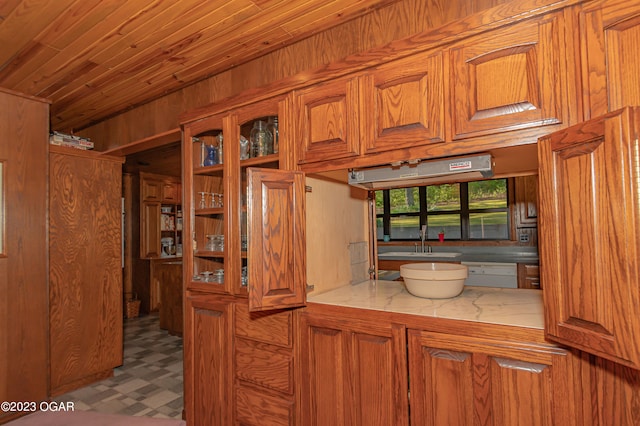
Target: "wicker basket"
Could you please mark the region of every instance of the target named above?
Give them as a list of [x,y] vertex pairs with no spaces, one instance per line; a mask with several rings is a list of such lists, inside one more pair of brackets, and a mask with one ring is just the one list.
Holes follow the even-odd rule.
[[141,301],[134,296],[133,298],[129,299],[126,300],[126,317],[127,319],[134,318],[138,317],[140,309]]

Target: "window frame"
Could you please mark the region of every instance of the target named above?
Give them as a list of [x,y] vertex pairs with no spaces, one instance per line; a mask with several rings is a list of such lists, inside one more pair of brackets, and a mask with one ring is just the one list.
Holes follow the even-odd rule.
[[[381,214],[376,213],[376,229],[378,219],[382,217],[382,223],[383,235],[389,235],[389,241],[399,242],[410,241],[414,241],[412,239],[402,238],[393,238],[391,231],[391,220],[393,217],[410,216],[408,217],[419,216],[419,227],[426,224],[429,216],[458,214],[460,217],[460,238],[452,241],[507,241],[511,240],[512,234],[512,208],[515,202],[515,197],[511,188],[513,184],[513,179],[509,178],[486,179],[489,180],[505,180],[506,188],[507,203],[506,207],[481,209],[470,209],[469,204],[469,182],[452,182],[459,184],[460,192],[460,210],[448,210],[433,212],[427,212],[427,187],[442,185],[446,183],[439,184],[418,186],[413,188],[418,189],[419,210],[416,212],[391,213],[391,201],[390,193],[391,189],[373,191],[375,199],[375,193],[382,192],[383,210]],[[491,213],[494,212],[506,212],[507,216],[507,234],[505,238],[470,238],[470,215],[478,213]],[[428,238],[427,241],[437,241],[437,238]],[[383,241],[383,238],[377,238],[378,241]],[[403,189],[401,188],[391,188],[394,189]]]

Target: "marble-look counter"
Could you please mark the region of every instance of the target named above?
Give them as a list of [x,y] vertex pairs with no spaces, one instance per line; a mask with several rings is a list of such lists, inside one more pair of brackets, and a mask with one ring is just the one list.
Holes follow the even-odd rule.
[[416,297],[408,293],[401,281],[367,281],[354,285],[349,285],[318,294],[309,293],[306,301],[314,303],[425,316],[531,328],[540,329],[544,327],[542,294],[540,290],[513,289],[465,286],[461,295],[448,299],[428,299]]

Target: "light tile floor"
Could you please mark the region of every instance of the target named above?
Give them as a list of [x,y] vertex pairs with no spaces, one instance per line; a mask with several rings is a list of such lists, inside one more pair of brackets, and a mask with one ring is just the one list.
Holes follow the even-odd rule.
[[124,320],[124,355],[123,366],[116,368],[113,377],[55,398],[58,402],[73,401],[76,410],[86,410],[107,413],[152,417],[181,419],[183,406],[183,362],[182,339],[168,334],[165,330],[160,330],[158,315],[151,315]]

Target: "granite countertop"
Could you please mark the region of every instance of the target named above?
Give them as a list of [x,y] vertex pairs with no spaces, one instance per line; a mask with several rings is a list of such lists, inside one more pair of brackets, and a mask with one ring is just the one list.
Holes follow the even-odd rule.
[[454,298],[444,299],[429,299],[416,297],[408,293],[403,283],[395,281],[374,280],[352,285],[348,285],[319,294],[307,294],[307,302],[356,308],[468,321],[540,329],[544,328],[542,293],[538,290],[514,289],[465,286],[462,294]]

